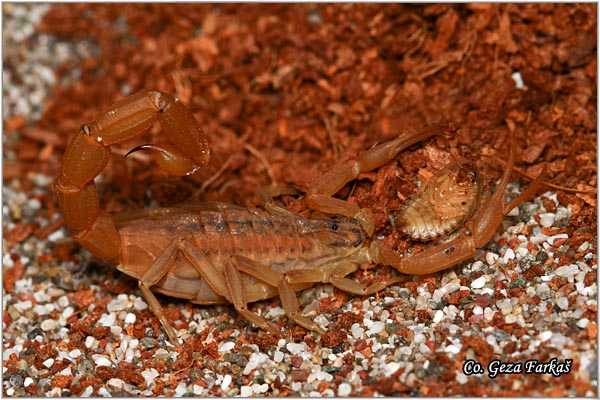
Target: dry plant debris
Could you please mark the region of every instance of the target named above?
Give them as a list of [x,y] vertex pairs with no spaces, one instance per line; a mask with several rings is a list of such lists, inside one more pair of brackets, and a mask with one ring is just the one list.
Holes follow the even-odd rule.
[[[597,158],[597,13],[596,4],[378,4],[72,4],[34,5],[4,3],[3,8],[4,71],[3,100],[3,394],[7,396],[203,395],[220,396],[364,396],[387,395],[436,396],[597,396]],[[378,232],[400,251],[417,251],[423,245],[409,242],[390,227],[387,209],[396,209],[417,186],[450,159],[464,157],[477,164],[490,191],[501,172],[511,132],[518,138],[518,173],[513,180],[526,182],[546,165],[551,187],[507,218],[496,239],[479,252],[473,260],[433,276],[419,277],[364,299],[320,285],[301,293],[304,311],[330,330],[321,338],[288,323],[276,298],[253,305],[253,310],[277,322],[285,337],[276,340],[250,326],[228,306],[202,307],[167,298],[161,298],[185,342],[175,348],[167,345],[158,320],[150,314],[135,283],[75,246],[62,225],[51,188],[68,135],[110,103],[143,87],[173,93],[190,104],[211,140],[212,163],[195,175],[181,179],[168,178],[144,157],[123,161],[122,155],[135,144],[117,150],[112,164],[100,180],[105,208],[116,211],[197,199],[244,203],[256,201],[256,188],[275,182],[304,189],[317,173],[369,146],[429,123],[448,121],[462,128],[455,138],[433,140],[412,149],[378,171],[366,174],[339,194],[375,211]],[[540,374],[485,373],[468,375],[471,359],[484,367],[537,360]],[[392,269],[366,266],[355,277],[364,281],[386,278]],[[307,213],[303,198],[284,196],[281,203],[294,212]],[[553,359],[564,368],[554,377],[549,369]],[[158,127],[143,140],[161,142]]]

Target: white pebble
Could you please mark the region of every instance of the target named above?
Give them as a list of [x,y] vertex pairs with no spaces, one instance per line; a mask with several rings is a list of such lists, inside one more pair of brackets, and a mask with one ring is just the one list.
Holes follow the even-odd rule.
[[396,362],[391,362],[385,365],[386,376],[388,376],[394,374],[400,368],[400,364]]
[[384,329],[384,325],[382,322],[378,321],[377,321],[373,323],[369,329],[368,334],[369,336],[377,334],[383,331]]
[[82,353],[81,352],[79,349],[74,349],[68,353],[71,358],[75,359],[80,356],[81,356]]
[[457,291],[461,288],[461,285],[459,281],[457,280],[458,281],[451,282],[444,286],[445,290],[446,288],[447,293],[451,294]]
[[584,318],[580,320],[579,320],[576,325],[580,328],[584,329],[587,328],[587,327],[589,323],[589,319],[588,318]]
[[147,303],[139,297],[136,297],[133,303],[133,305],[134,309],[139,311],[147,309],[148,307]]
[[103,314],[99,320],[97,321],[98,325],[106,327],[110,327],[116,325],[116,314],[110,313],[112,314]]
[[419,346],[419,351],[424,354],[431,353],[431,349],[424,343],[421,343]]
[[243,372],[244,375],[248,375],[251,371],[255,369],[261,364],[267,361],[267,356],[265,354],[261,353],[252,353],[249,358],[248,363],[247,363]]
[[97,366],[112,366],[112,364],[108,357],[104,355],[98,354],[93,354],[91,357],[94,362]]
[[352,336],[356,339],[361,339],[364,333],[364,328],[357,323],[356,323],[351,326],[351,330]]
[[554,235],[547,238],[546,240],[550,245],[554,245],[554,242],[558,239],[567,239],[570,237],[566,234],[556,234],[558,235]]
[[[471,288],[475,289],[479,289],[484,287],[486,282],[485,276],[480,276],[480,277],[471,282]],[[490,254],[494,254],[492,253],[487,253]],[[496,257],[497,259],[497,254]]]
[[496,261],[499,257],[499,255],[495,253],[491,252],[487,252],[486,255],[486,261],[488,265],[494,265]]
[[252,387],[253,392],[257,394],[267,392],[269,388],[268,384],[264,383],[262,384],[253,384]]
[[345,397],[349,396],[352,390],[352,389],[351,385],[345,382],[342,382],[338,387],[338,391],[337,395],[341,397]]
[[438,323],[443,320],[444,316],[444,312],[441,310],[437,310],[434,316],[433,321],[434,323]]
[[569,302],[567,297],[561,296],[563,297],[558,298],[556,303],[561,309],[566,310],[567,310],[569,306]]
[[221,384],[221,388],[223,391],[227,391],[232,381],[232,376],[228,374],[223,377],[223,380]]
[[124,323],[129,324],[134,324],[136,320],[136,315],[132,313],[127,313],[126,317],[125,315]]
[[512,74],[511,77],[515,83],[515,87],[520,90],[524,88],[524,82],[520,72],[517,71]]
[[292,354],[299,354],[305,351],[306,349],[306,344],[302,343],[289,343],[286,345],[286,349]]
[[581,244],[576,251],[579,253],[582,252],[586,251],[590,247],[590,243],[586,241]]
[[550,288],[548,284],[544,282],[537,286],[536,291],[536,292],[538,295],[549,292],[550,290]]
[[54,363],[56,361],[52,358],[50,358],[46,360],[42,363],[46,368],[50,368]]
[[544,214],[539,214],[540,220],[540,225],[544,227],[550,227],[554,224],[555,218],[555,214],[549,213],[542,213]]
[[194,394],[194,395],[201,396],[204,392],[204,388],[201,386],[193,383],[192,390]]
[[[65,308],[61,315],[62,318],[67,319],[73,315],[74,313],[74,308],[70,306],[66,307],[68,308]],[[67,296],[62,296],[65,297]]]
[[253,391],[251,387],[249,386],[245,386],[245,385],[240,387],[240,396],[243,397],[249,397],[253,395]]
[[94,343],[96,340],[93,336],[89,336],[86,338],[85,345],[87,348],[91,348]]
[[509,314],[505,316],[505,321],[507,324],[511,324],[517,322],[518,318],[515,314]]
[[424,343],[426,340],[426,336],[422,333],[417,333],[419,334],[415,334],[413,339],[414,343]]
[[218,346],[218,352],[225,353],[223,352],[228,352],[234,348],[235,347],[235,343],[233,342],[225,342]]
[[152,368],[151,369],[142,371],[141,374],[144,378],[146,382],[146,385],[149,386],[153,383],[154,383],[154,379],[160,375],[156,369]]
[[83,398],[90,397],[92,395],[93,391],[93,387],[91,386],[87,386],[85,390],[81,393],[81,397]]
[[515,252],[510,248],[508,248],[505,253],[503,257],[502,256],[502,261],[506,264],[509,262],[507,261],[515,258]]
[[56,321],[51,319],[45,319],[40,325],[41,329],[45,331],[50,331],[55,329],[56,327]]
[[496,302],[496,306],[501,310],[504,315],[509,314],[512,310],[512,303],[511,299],[501,299]]
[[175,389],[175,393],[176,393],[175,397],[181,397],[187,393],[187,386],[185,382],[180,382]]
[[494,312],[490,307],[486,307],[484,310],[484,319],[487,321],[491,321],[493,318],[495,314],[495,310]]
[[542,342],[544,342],[548,340],[552,337],[552,331],[551,331],[547,330],[549,331],[544,331],[539,334],[540,340]]
[[26,377],[24,380],[23,385],[24,387],[28,387],[29,386],[34,382],[32,378],[30,377]]
[[278,350],[275,350],[274,352],[273,359],[276,363],[280,363],[283,359],[284,357],[284,353]]
[[65,237],[65,234],[63,230],[61,229],[58,230],[48,235],[47,240],[50,242],[55,242]]
[[452,344],[445,347],[446,352],[454,354],[458,354],[460,352],[460,348],[453,344]]
[[319,314],[314,318],[314,322],[324,328],[326,328],[330,323],[330,322],[325,315],[321,314]]

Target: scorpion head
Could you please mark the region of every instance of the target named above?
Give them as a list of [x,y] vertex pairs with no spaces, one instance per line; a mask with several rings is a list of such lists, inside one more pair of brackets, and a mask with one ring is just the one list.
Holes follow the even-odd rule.
[[314,229],[309,235],[316,243],[319,248],[322,255],[329,255],[333,256],[346,255],[355,251],[363,244],[365,238],[358,222],[354,219],[341,217],[333,220],[317,221],[313,220],[315,223]]

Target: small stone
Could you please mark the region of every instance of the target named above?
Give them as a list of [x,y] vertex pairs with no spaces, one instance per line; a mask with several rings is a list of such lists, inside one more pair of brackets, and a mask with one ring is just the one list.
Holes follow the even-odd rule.
[[373,323],[369,329],[368,334],[369,336],[378,334],[379,333],[383,331],[385,326],[381,321],[377,321]]
[[222,353],[231,351],[235,346],[235,343],[233,342],[225,342],[218,346],[218,351]]
[[94,362],[97,366],[112,366],[112,364],[108,357],[104,355],[98,354],[93,354],[91,357]]
[[555,214],[549,213],[544,213],[539,215],[540,219],[540,225],[544,227],[550,227],[554,224],[555,218]]
[[458,354],[460,351],[460,350],[456,345],[452,344],[445,347],[446,352],[454,354]]
[[549,331],[544,331],[540,333],[539,337],[541,342],[544,342],[548,340],[552,337],[552,331],[551,331],[547,330]]
[[287,343],[286,348],[290,353],[295,355],[304,352],[306,349],[306,344],[302,343]]
[[[480,277],[471,282],[471,288],[475,289],[479,289],[484,287],[486,282],[485,276],[480,276]],[[492,253],[487,253],[490,254]]]
[[273,359],[276,363],[280,363],[282,361],[284,357],[284,353],[278,350],[275,350],[273,355]]
[[153,383],[154,383],[155,378],[159,376],[160,375],[156,369],[152,368],[151,369],[142,371],[141,374],[144,379],[145,379],[147,387],[148,386],[149,386]]
[[221,384],[221,389],[224,391],[226,391],[229,387],[232,381],[232,376],[228,374],[223,377],[223,380]]
[[240,396],[243,397],[249,397],[253,395],[253,391],[251,387],[249,386],[241,386],[240,389]]
[[496,261],[499,257],[499,255],[495,253],[491,252],[487,252],[486,255],[486,261],[488,265],[494,265]]
[[41,329],[45,331],[50,331],[55,329],[57,324],[55,320],[51,319],[45,319],[40,325]]
[[127,313],[126,317],[125,315],[124,323],[129,324],[134,324],[136,321],[136,315],[132,313]]
[[578,253],[584,252],[590,248],[590,243],[586,241],[580,245],[576,251]]
[[576,325],[580,328],[584,329],[588,326],[589,322],[589,320],[588,318],[584,318],[580,320],[579,320]]
[[556,303],[561,309],[566,310],[567,310],[569,306],[569,302],[567,297],[561,296],[563,297],[558,298]]
[[351,385],[345,382],[342,382],[338,387],[338,391],[337,395],[341,397],[345,397],[349,396],[352,390],[352,389]]

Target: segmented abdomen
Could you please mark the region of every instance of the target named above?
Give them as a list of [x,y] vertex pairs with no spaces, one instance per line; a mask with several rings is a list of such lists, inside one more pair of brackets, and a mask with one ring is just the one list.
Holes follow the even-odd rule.
[[204,204],[198,209],[171,209],[159,218],[140,220],[129,224],[121,229],[124,262],[130,265],[137,264],[140,269],[145,264],[148,268],[172,241],[183,238],[191,242],[214,264],[221,264],[224,257],[235,255],[244,256],[257,262],[273,266],[279,264],[280,270],[294,266],[289,261],[301,261],[310,262],[329,257],[338,257],[347,254],[361,244],[363,238],[357,221],[351,220],[334,221],[306,219],[292,213],[282,212],[271,213],[260,209],[248,209],[216,203]]
[[455,163],[441,170],[406,201],[395,216],[396,222],[402,231],[414,240],[431,240],[453,232],[471,216],[477,207],[481,188],[479,175],[473,166],[466,164],[461,166]]

